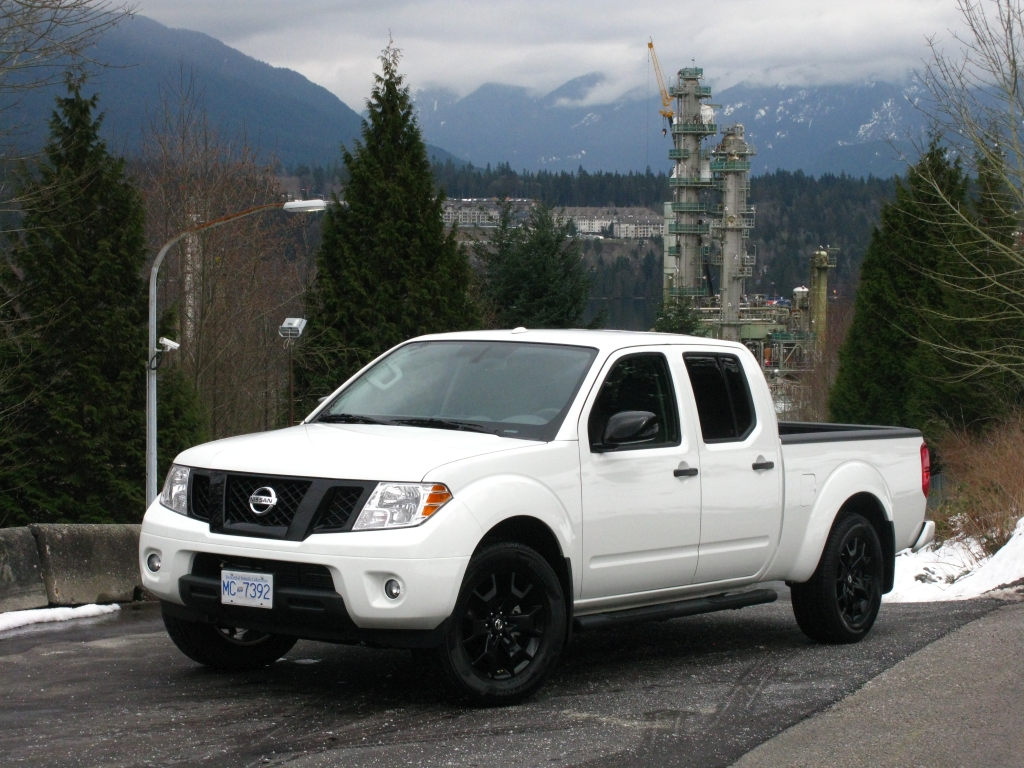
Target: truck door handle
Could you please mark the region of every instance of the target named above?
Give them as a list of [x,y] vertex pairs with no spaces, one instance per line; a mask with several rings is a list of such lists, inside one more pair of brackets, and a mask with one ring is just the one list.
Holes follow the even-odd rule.
[[676,477],[686,477],[695,476],[699,473],[697,468],[678,468],[673,471],[673,475]]
[[774,461],[760,461],[752,464],[752,469],[756,471],[757,470],[768,470],[774,468]]

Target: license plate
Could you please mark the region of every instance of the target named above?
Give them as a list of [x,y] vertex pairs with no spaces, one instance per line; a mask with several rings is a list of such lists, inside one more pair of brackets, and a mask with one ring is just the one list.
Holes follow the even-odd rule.
[[221,575],[221,604],[230,604],[270,609],[273,607],[273,574],[241,572],[222,570]]

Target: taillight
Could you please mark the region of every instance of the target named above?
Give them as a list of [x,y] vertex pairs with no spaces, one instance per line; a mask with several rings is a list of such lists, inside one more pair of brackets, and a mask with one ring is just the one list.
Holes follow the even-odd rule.
[[929,450],[927,444],[923,443],[920,448],[921,466],[921,478],[923,494],[927,498],[930,491],[930,483],[931,475]]

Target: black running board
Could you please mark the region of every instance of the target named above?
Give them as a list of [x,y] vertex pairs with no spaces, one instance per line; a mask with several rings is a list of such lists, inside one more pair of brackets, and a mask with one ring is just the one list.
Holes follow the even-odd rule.
[[629,623],[664,620],[718,611],[737,609],[754,605],[774,602],[777,598],[777,593],[770,589],[759,589],[738,593],[691,599],[664,604],[597,614],[577,616],[574,621],[575,630],[599,629]]

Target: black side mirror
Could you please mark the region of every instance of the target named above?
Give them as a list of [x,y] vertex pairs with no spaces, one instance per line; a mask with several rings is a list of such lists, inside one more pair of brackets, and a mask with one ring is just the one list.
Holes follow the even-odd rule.
[[655,413],[644,411],[622,411],[611,416],[608,421],[603,434],[601,449],[606,450],[614,450],[619,447],[640,444],[652,441],[656,438],[660,427],[658,418]]

